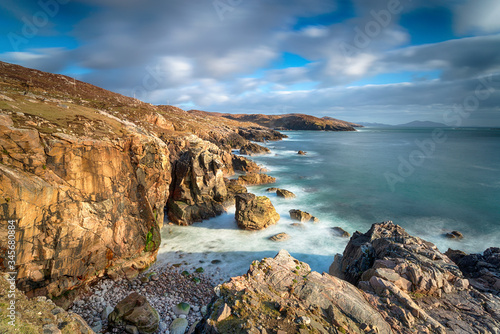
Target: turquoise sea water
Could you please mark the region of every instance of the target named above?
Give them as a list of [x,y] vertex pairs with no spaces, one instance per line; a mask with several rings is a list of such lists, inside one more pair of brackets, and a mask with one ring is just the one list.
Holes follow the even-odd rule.
[[[292,191],[298,196],[294,199],[282,199],[264,192],[268,186],[250,187],[252,193],[269,196],[282,218],[278,224],[263,231],[254,232],[240,231],[234,221],[234,211],[217,218],[188,227],[166,226],[163,231],[163,242],[158,261],[178,262],[180,258],[191,264],[200,263],[208,268],[215,267],[230,275],[244,274],[252,260],[275,255],[278,250],[283,248],[318,271],[327,271],[335,253],[341,253],[348,240],[332,235],[330,227],[339,226],[352,233],[356,230],[366,232],[373,223],[389,220],[404,227],[409,233],[435,243],[443,253],[450,247],[468,252],[483,252],[487,247],[500,246],[500,130],[478,128],[437,130],[424,128],[365,128],[355,132],[287,131],[288,140],[266,143],[273,153],[251,158],[267,167],[270,174],[278,179],[274,186]],[[292,227],[288,213],[289,209],[300,209],[320,218],[320,223],[307,225],[303,230]],[[291,236],[290,240],[280,243],[269,241],[267,237],[284,231]],[[466,237],[460,241],[446,239],[443,234],[458,229]],[[297,155],[298,150],[308,151],[306,156]],[[221,260],[216,264],[210,264],[213,259]]]

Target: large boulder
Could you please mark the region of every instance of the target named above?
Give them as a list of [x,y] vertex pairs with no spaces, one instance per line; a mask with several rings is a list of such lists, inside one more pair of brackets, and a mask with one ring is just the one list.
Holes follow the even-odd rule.
[[262,196],[257,197],[256,195],[249,193],[244,193],[236,195],[236,210],[235,217],[239,227],[246,230],[260,230],[277,223],[281,216],[276,211],[269,198]]
[[252,173],[248,173],[245,175],[239,176],[238,181],[241,185],[257,185],[273,183],[277,180],[275,178],[262,173],[256,173],[250,172]]
[[123,328],[128,325],[135,326],[141,334],[149,334],[154,333],[158,330],[159,324],[159,317],[158,313],[149,303],[146,297],[134,292],[128,296],[116,305],[112,313],[109,314],[108,319],[109,324],[113,327]]
[[172,189],[168,203],[168,216],[171,221],[179,225],[187,225],[219,215],[224,212],[224,202],[227,196],[227,191],[224,179],[225,174],[232,171],[229,166],[231,165],[231,155],[225,151],[218,148],[215,144],[202,140],[195,136],[190,136],[186,138],[187,143],[186,150],[181,153],[179,158],[174,164],[173,172]]
[[[287,251],[281,250],[277,256],[252,263],[247,275],[236,277],[216,288],[217,296],[209,306],[207,316],[196,326],[196,333],[227,333],[231,332],[262,333],[257,328],[279,328],[278,333],[366,333],[370,332],[382,334],[392,333],[390,326],[378,312],[366,300],[364,294],[351,284],[326,274],[313,273],[308,265],[295,259]],[[226,316],[221,317],[222,310],[227,310]]]
[[262,170],[262,168],[260,167],[254,162],[250,160],[245,157],[236,155],[232,155],[232,162],[233,168],[235,171],[250,172],[258,172]]

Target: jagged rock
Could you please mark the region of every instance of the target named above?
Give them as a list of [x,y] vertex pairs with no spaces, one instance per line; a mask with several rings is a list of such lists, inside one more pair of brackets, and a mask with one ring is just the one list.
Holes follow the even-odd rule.
[[149,303],[145,297],[135,292],[133,292],[128,296],[117,304],[112,312],[108,317],[109,324],[114,327],[123,327],[127,325],[135,326],[141,334],[147,334],[156,332],[158,330],[159,322],[159,317],[158,313]]
[[272,193],[276,193],[279,188],[271,187],[269,188],[268,189],[267,187],[266,192]]
[[299,210],[297,210],[293,209],[289,211],[290,217],[292,220],[296,220],[302,222],[313,222],[315,223],[319,221],[319,219],[306,212]]
[[295,194],[290,191],[283,189],[277,189],[276,193],[278,197],[289,198],[295,198],[296,196]]
[[266,129],[254,127],[240,127],[238,131],[239,135],[248,140],[251,140],[259,142],[271,141],[276,140],[280,140],[284,138],[288,138],[289,137],[277,131],[275,131],[270,129]]
[[[251,327],[256,328],[279,328],[282,333],[303,333],[299,330],[305,330],[309,332],[334,333],[342,332],[349,333],[364,333],[359,328],[360,324],[367,323],[378,333],[383,334],[392,333],[389,325],[377,311],[366,300],[363,293],[350,284],[327,274],[321,274],[311,271],[309,266],[293,258],[283,249],[274,259],[268,258],[252,264],[247,275],[233,278],[228,282],[220,286],[220,293],[209,306],[208,313],[196,328],[196,333],[212,333],[216,330],[220,333],[246,331]],[[233,316],[222,319],[216,319],[221,310],[226,304],[231,310]]]
[[346,231],[340,227],[333,227],[332,230],[333,234],[337,236],[347,238],[351,236],[349,232]]
[[234,204],[235,202],[235,196],[238,194],[245,193],[249,192],[245,186],[241,185],[237,179],[233,179],[229,180],[230,179],[225,179],[227,194],[226,201],[225,199],[226,204]]
[[[366,234],[357,232],[352,236],[342,256],[337,254],[330,268],[330,274],[344,278],[366,291],[369,302],[386,316],[394,331],[400,333],[411,333],[411,329],[420,332],[455,333],[491,332],[493,328],[500,328],[500,318],[498,312],[494,311],[500,304],[500,298],[490,294],[482,294],[478,291],[470,289],[468,280],[463,277],[458,267],[454,264],[431,243],[416,237],[410,236],[403,228],[390,222],[374,224]],[[485,308],[480,305],[490,305]]]
[[273,206],[269,198],[262,196],[258,197],[250,193],[240,194],[236,195],[236,210],[235,217],[239,227],[248,230],[260,230],[278,222],[280,217]]
[[285,241],[289,239],[289,235],[285,233],[280,233],[275,235],[274,235],[269,238],[272,241],[278,242]]
[[463,239],[463,234],[461,232],[457,231],[451,231],[453,232],[446,233],[445,236],[446,237],[450,239]]
[[245,175],[239,176],[238,181],[241,185],[257,185],[273,183],[277,180],[275,178],[261,173],[248,173]]
[[234,155],[232,155],[232,160],[233,168],[235,171],[250,172],[257,172],[262,171],[262,168],[261,168],[254,162],[242,156]]
[[267,148],[254,143],[248,142],[247,144],[243,145],[240,149],[240,154],[247,155],[265,154],[270,153],[270,150]]
[[297,154],[300,155],[306,155],[307,153],[307,152],[300,150],[299,150]]
[[466,278],[468,278],[471,285],[477,289],[484,292],[489,292],[500,295],[500,248],[492,247],[485,250],[483,254],[472,254],[468,255],[463,252],[449,249],[445,254],[455,263],[456,263]]
[[168,204],[169,211],[168,216],[171,221],[180,225],[187,225],[219,215],[225,211],[223,204],[227,196],[227,191],[224,179],[224,172],[227,168],[223,161],[231,161],[230,155],[213,144],[202,140],[195,136],[191,136],[186,139],[189,143],[189,148],[181,154],[179,158],[174,165],[171,195]]

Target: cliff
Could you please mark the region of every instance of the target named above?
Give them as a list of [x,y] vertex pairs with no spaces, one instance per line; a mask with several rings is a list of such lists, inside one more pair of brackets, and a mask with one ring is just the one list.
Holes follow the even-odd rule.
[[173,106],[155,106],[84,83],[65,76],[46,73],[0,62],[0,251],[0,271],[7,271],[7,220],[15,220],[16,236],[16,266],[18,287],[30,296],[39,295],[59,296],[104,275],[133,277],[155,260],[160,241],[160,230],[166,213],[172,222],[185,225],[222,213],[227,200],[232,200],[227,193],[224,177],[233,173],[232,161],[242,161],[231,154],[231,150],[248,144],[248,139],[281,139],[284,135],[253,123],[240,122],[214,116],[206,117],[191,114]]
[[408,234],[403,228],[388,222],[373,225],[367,233],[356,232],[350,240],[342,256],[338,255],[332,265],[331,274],[313,272],[307,264],[299,261],[283,250],[273,259],[268,258],[253,262],[247,274],[239,277],[235,277],[215,289],[216,294],[208,308],[208,313],[196,328],[196,333],[359,333],[500,333],[500,299],[498,290],[494,293],[482,292],[469,285],[458,266],[431,243]]
[[302,114],[289,114],[275,115],[253,114],[239,114],[213,113],[201,112],[196,110],[192,110],[188,113],[198,114],[202,113],[206,115],[211,115],[239,121],[250,122],[255,123],[268,128],[283,130],[304,130],[337,131],[355,131],[355,127],[361,127],[361,125],[328,117],[319,118],[314,116]]

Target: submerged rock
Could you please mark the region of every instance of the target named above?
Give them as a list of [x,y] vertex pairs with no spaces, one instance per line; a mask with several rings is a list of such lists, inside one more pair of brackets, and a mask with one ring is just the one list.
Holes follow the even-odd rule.
[[461,232],[457,231],[451,231],[453,232],[446,233],[445,236],[446,238],[453,239],[463,239],[463,234]]
[[315,222],[313,223],[319,222],[319,219],[306,212],[299,210],[297,210],[293,209],[289,211],[290,217],[292,220],[296,220],[302,222]]
[[278,197],[289,198],[295,198],[296,196],[295,194],[290,191],[283,189],[277,189],[276,193]]
[[272,241],[279,242],[288,240],[291,237],[288,234],[284,233],[280,233],[275,235],[274,235],[269,238]]
[[340,237],[347,238],[351,236],[349,232],[346,231],[340,227],[333,227],[332,230],[333,234]]
[[299,150],[297,154],[300,155],[306,155],[307,153],[307,152],[300,150]]
[[269,198],[262,196],[258,197],[250,193],[240,194],[236,195],[236,210],[235,217],[239,227],[248,230],[260,230],[278,222],[280,216],[276,211]]

